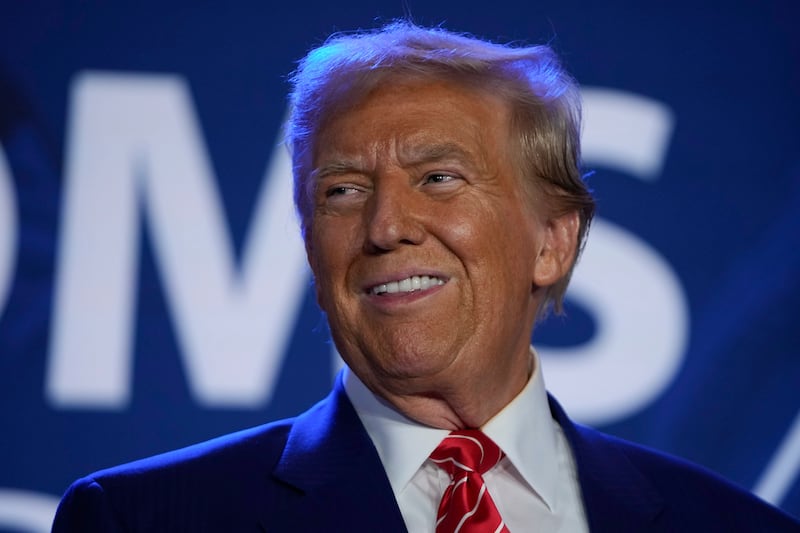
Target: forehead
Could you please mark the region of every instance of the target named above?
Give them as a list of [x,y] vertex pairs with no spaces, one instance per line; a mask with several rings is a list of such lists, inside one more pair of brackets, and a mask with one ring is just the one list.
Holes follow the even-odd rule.
[[484,91],[447,81],[387,79],[368,92],[356,102],[343,107],[329,118],[319,132],[314,154],[315,167],[329,159],[369,158],[374,160],[390,154],[399,160],[434,159],[453,157],[491,157],[497,151],[505,151],[508,139],[510,113],[507,104],[499,98]]

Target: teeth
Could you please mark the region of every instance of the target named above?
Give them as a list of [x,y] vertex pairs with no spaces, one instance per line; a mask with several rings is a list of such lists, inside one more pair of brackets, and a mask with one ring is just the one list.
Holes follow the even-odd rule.
[[370,292],[373,294],[378,295],[386,293],[391,294],[401,292],[411,292],[421,290],[425,290],[431,287],[444,284],[444,281],[436,277],[422,276],[414,276],[401,280],[378,285],[372,288]]

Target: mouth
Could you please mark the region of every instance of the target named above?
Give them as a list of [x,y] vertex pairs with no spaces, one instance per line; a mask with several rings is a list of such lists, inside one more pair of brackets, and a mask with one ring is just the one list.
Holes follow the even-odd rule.
[[409,293],[426,290],[432,287],[443,285],[446,280],[433,276],[422,275],[424,276],[412,276],[402,279],[379,284],[372,287],[367,290],[369,294],[378,296],[382,295],[402,293]]

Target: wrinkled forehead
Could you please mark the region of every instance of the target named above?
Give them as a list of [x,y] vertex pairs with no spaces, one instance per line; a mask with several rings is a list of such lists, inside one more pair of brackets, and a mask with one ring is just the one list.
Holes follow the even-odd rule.
[[378,165],[382,159],[389,159],[402,165],[413,165],[433,161],[475,161],[488,157],[504,157],[508,138],[508,110],[505,102],[492,95],[466,88],[450,81],[396,79],[375,87],[361,98],[333,114],[319,130],[312,158],[314,169],[341,161],[351,162],[353,167]]
[[[357,74],[340,84],[333,78],[329,84],[334,89],[314,95],[315,113],[305,116],[309,119],[304,140],[294,146],[295,198],[305,231],[310,218],[310,200],[320,165],[318,156],[321,148],[334,149],[333,145],[343,141],[353,143],[361,142],[350,134],[363,125],[355,125],[349,129],[345,128],[339,136],[325,136],[332,123],[341,123],[351,116],[371,98],[390,89],[405,86],[420,86],[443,84],[453,87],[477,100],[493,100],[501,103],[510,116],[513,112],[513,98],[509,97],[505,88],[497,86],[497,80],[463,74],[401,71],[383,71]],[[410,151],[429,151],[420,157],[440,157],[447,153],[454,154],[464,149],[441,139],[433,139],[429,136],[426,142],[408,143]],[[514,142],[513,127],[509,118],[504,137],[508,141],[504,149],[514,152],[506,155],[515,162],[518,143]],[[349,153],[340,149],[339,160],[348,162]],[[413,144],[426,146],[422,148],[410,148]],[[430,128],[428,134],[432,133],[436,128]]]

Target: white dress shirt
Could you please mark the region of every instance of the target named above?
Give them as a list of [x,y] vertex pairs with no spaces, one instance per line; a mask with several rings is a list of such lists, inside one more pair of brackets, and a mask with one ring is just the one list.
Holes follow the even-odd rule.
[[[529,532],[544,533],[582,533],[588,531],[574,460],[567,441],[560,427],[551,417],[538,356],[532,348],[534,371],[528,383],[518,396],[481,428],[506,454],[505,458],[484,476],[487,488],[509,530],[513,533]],[[439,502],[450,481],[448,474],[427,458],[449,431],[422,425],[405,417],[371,392],[352,371],[345,367],[344,384],[346,392],[368,433],[376,447],[408,530],[412,533],[433,533]]]

